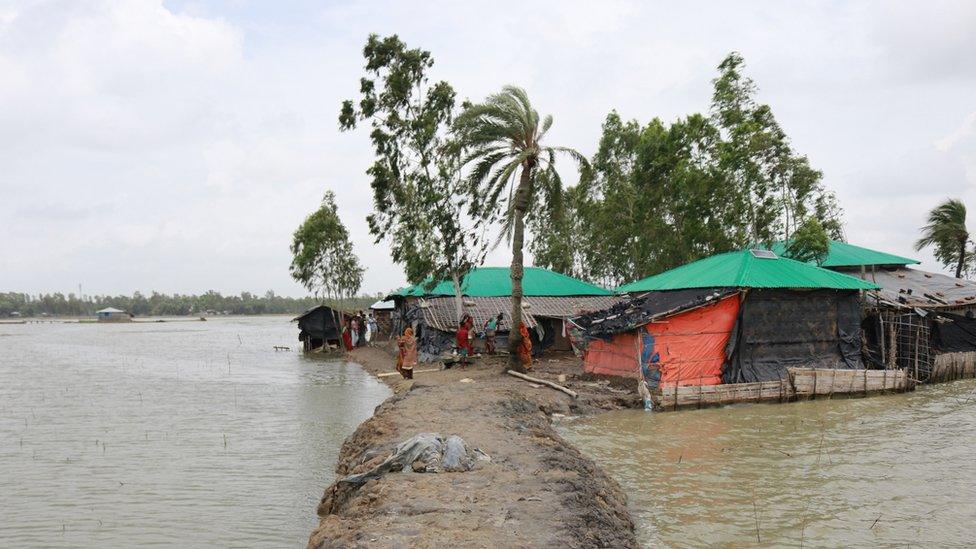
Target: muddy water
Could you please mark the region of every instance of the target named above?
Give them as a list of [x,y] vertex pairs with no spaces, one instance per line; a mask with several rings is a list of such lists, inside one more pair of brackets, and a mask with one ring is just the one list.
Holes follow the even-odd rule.
[[562,425],[561,432],[606,469],[624,487],[643,542],[651,546],[905,546],[972,546],[976,541],[972,527],[976,522],[976,381],[970,380],[922,388],[915,393],[863,399],[802,402],[785,405],[749,405],[675,413],[651,414],[640,411],[615,412]]
[[[388,390],[354,364],[306,359],[296,350],[296,327],[284,317],[263,317],[172,323],[0,325],[0,546],[28,547],[58,545],[95,547],[144,545],[302,547],[316,522],[314,508],[325,486],[329,485],[340,442],[388,395]],[[291,345],[292,351],[274,351],[273,345]]]

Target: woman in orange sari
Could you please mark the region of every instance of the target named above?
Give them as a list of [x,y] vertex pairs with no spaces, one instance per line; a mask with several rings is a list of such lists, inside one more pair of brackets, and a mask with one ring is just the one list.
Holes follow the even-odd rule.
[[518,349],[518,354],[522,367],[527,371],[531,370],[532,364],[532,343],[526,325],[520,321],[519,326],[520,341]]
[[412,328],[408,327],[404,332],[403,336],[399,337],[397,342],[399,348],[399,352],[396,369],[404,379],[413,379],[413,369],[417,362],[417,357],[416,338],[414,337]]

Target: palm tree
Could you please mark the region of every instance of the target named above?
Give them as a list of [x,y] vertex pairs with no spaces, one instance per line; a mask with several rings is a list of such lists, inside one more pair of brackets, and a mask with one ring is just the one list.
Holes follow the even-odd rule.
[[927,246],[936,246],[935,256],[946,265],[956,262],[956,278],[961,278],[966,260],[966,247],[969,240],[969,235],[966,225],[966,208],[962,201],[955,199],[949,199],[932,209],[928,216],[928,222],[921,230],[922,236],[915,244],[916,252]]
[[[509,339],[510,360],[515,368],[519,368],[516,354],[520,341],[518,325],[522,318],[522,301],[523,253],[525,216],[534,204],[558,200],[562,195],[562,182],[555,168],[556,153],[566,153],[583,166],[589,165],[579,152],[569,148],[544,146],[542,142],[553,121],[550,115],[541,120],[524,90],[514,86],[506,86],[500,93],[491,95],[482,104],[466,105],[455,121],[456,142],[466,153],[462,159],[462,165],[474,164],[468,178],[473,199],[472,213],[483,223],[503,221],[502,235],[510,239],[513,253],[511,267],[512,294],[511,327]],[[520,169],[517,185],[514,176]]]

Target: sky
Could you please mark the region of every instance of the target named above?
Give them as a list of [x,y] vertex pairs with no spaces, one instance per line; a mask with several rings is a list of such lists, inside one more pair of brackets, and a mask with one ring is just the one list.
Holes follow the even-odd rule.
[[[356,97],[363,64],[361,50],[369,33],[398,34],[410,46],[430,50],[435,60],[432,78],[450,81],[461,97],[479,100],[510,82],[526,88],[539,111],[555,116],[549,143],[574,147],[588,156],[595,152],[603,119],[614,108],[626,119],[669,121],[708,108],[716,67],[731,50],[741,52],[759,89],[759,100],[770,105],[799,153],[806,154],[841,201],[849,242],[923,260],[923,269],[942,270],[929,252],[912,249],[928,209],[949,196],[976,207],[976,2],[703,2],[583,1],[403,2],[79,0],[60,1],[0,0],[0,291],[115,293],[265,292],[299,296],[307,292],[288,275],[290,235],[331,188],[366,270],[363,290],[373,293],[401,287],[405,278],[383,244],[375,244],[364,221],[373,204],[366,169],[373,158],[367,130],[340,133],[337,120],[341,100]],[[487,263],[507,265],[511,255],[498,249]]]

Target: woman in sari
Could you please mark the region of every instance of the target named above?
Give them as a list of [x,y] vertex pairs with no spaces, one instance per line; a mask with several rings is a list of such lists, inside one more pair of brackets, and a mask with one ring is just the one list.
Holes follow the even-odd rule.
[[343,321],[342,324],[342,331],[341,335],[344,347],[346,351],[351,351],[353,347],[352,342],[350,331],[347,322]]
[[532,366],[532,343],[526,325],[520,321],[519,326],[520,342],[518,348],[518,355],[522,366],[526,371],[530,371]]
[[413,369],[417,362],[417,357],[416,338],[414,337],[412,328],[408,327],[397,341],[399,349],[399,353],[397,361],[397,370],[404,379],[413,379]]

